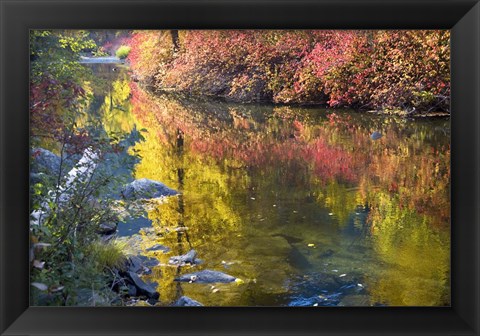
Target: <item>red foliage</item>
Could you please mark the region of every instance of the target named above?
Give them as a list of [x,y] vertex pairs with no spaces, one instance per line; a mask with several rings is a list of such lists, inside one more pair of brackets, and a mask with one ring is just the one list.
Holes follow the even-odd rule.
[[264,100],[279,103],[327,103],[331,106],[346,106],[376,108],[397,108],[448,109],[450,84],[449,59],[449,31],[443,31],[287,31],[261,30],[198,31],[179,31],[180,50],[175,52],[170,31],[141,31],[134,34],[130,42],[131,50],[129,57],[132,68],[140,77],[153,79],[158,88],[172,88],[225,97],[242,102]]
[[58,140],[64,136],[64,115],[63,111],[73,108],[79,99],[85,97],[85,92],[83,88],[77,84],[71,81],[66,81],[60,82],[46,74],[38,83],[30,82],[30,109],[31,131],[32,135],[37,136],[43,136],[52,137]]

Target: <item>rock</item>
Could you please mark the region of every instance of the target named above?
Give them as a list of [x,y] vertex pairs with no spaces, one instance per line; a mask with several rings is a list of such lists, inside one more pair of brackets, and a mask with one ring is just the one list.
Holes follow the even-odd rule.
[[193,250],[191,250],[185,254],[180,256],[172,256],[169,261],[169,264],[181,266],[183,266],[187,264],[194,265],[199,263],[202,262],[198,259],[196,257],[197,254],[195,250],[191,249]]
[[117,238],[117,235],[115,231],[114,233],[106,235],[101,235],[101,240],[103,243],[107,243],[111,241],[116,238]]
[[155,258],[145,256],[141,255],[138,255],[138,259],[139,257],[143,264],[143,265],[149,268],[157,266],[160,264],[159,260],[158,260]]
[[148,298],[157,299],[159,298],[159,293],[150,285],[144,282],[136,273],[132,272],[128,272],[127,274],[130,279],[137,289],[138,296],[139,295],[144,295],[148,297]]
[[236,280],[236,278],[227,274],[218,271],[208,270],[204,270],[202,271],[196,272],[179,276],[179,277],[175,278],[175,281],[185,282],[200,283],[228,283],[232,282]]
[[129,284],[127,285],[128,295],[131,297],[133,297],[137,295],[137,290],[136,286],[132,285],[134,284]]
[[170,248],[166,246],[160,244],[156,244],[151,247],[146,249],[146,251],[163,251],[161,252],[166,253],[170,251]]
[[117,224],[113,222],[106,222],[100,224],[97,230],[97,233],[104,235],[110,235],[116,232],[117,228]]
[[127,270],[131,272],[137,273],[141,273],[144,269],[143,263],[142,262],[140,258],[136,256],[132,256],[128,258],[127,263]]
[[33,148],[31,154],[34,159],[31,168],[31,172],[36,173],[44,173],[48,175],[54,176],[59,174],[60,168],[60,164],[61,160],[59,156],[45,149],[41,148]]
[[46,175],[47,174],[41,173],[30,173],[30,184],[33,185],[38,184],[36,183],[41,183],[44,179]]
[[186,296],[183,296],[178,299],[178,300],[174,302],[172,306],[181,307],[190,307],[203,306],[201,303]]
[[122,189],[121,194],[125,199],[149,199],[177,195],[178,192],[157,181],[152,180],[143,178],[134,181],[128,184]]
[[374,131],[370,136],[372,140],[376,140],[380,139],[383,135],[379,132],[378,131]]
[[152,298],[148,298],[146,301],[149,305],[153,306],[159,301],[156,299]]
[[159,261],[157,259],[139,255],[137,256],[132,256],[128,259],[127,264],[127,270],[134,273],[139,274],[150,274],[151,272],[150,267],[153,267],[159,265]]

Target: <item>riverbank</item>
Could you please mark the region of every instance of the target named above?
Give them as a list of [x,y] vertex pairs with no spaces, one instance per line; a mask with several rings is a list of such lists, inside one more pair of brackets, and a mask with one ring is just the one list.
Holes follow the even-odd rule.
[[131,51],[128,57],[133,72],[140,81],[148,83],[157,90],[171,90],[188,94],[212,96],[239,103],[270,103],[297,106],[307,105],[326,106],[333,108],[349,108],[361,111],[374,111],[411,117],[449,115],[450,105],[449,33],[444,31],[257,31],[159,31],[135,32],[130,41]]
[[396,116],[404,118],[416,119],[433,118],[448,118],[452,115],[446,111],[437,111],[410,109],[410,110],[390,108],[374,110],[362,109],[356,109],[348,107],[334,108],[325,103],[313,102],[291,103],[277,103],[267,100],[241,100],[233,98],[227,95],[222,95],[205,92],[195,92],[177,89],[178,88],[159,88],[154,86],[151,80],[145,80],[141,81],[133,75],[133,80],[140,83],[145,89],[156,95],[166,95],[176,99],[182,96],[185,100],[198,101],[207,100],[220,102],[244,104],[245,105],[261,105],[282,108],[284,107],[320,109],[330,110],[333,112],[337,110],[350,110],[351,112],[382,116]]

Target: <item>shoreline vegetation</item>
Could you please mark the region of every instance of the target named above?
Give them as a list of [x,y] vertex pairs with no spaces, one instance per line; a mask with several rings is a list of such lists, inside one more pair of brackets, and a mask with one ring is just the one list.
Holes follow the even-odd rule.
[[258,30],[224,31],[140,31],[134,32],[129,42],[130,52],[127,58],[135,78],[159,91],[171,91],[210,96],[241,103],[268,103],[292,105],[310,105],[334,108],[349,108],[361,111],[408,116],[447,116],[450,111],[450,37],[448,31],[431,30],[413,31],[269,31]]
[[[88,116],[95,97],[95,89],[91,84],[93,74],[82,63],[93,63],[96,57],[104,58],[104,63],[115,62],[114,55],[131,69],[132,77],[154,91],[204,96],[235,102],[353,109],[376,114],[392,114],[407,117],[422,117],[449,116],[450,75],[449,70],[449,31],[168,31],[117,32],[114,36],[96,31],[32,31],[30,38],[31,78],[30,83],[31,149],[31,205],[32,215],[30,226],[31,305],[60,305],[107,306],[126,305],[133,298],[141,298],[154,306],[160,297],[152,285],[143,281],[140,276],[148,273],[154,262],[137,251],[128,256],[126,242],[114,238],[118,222],[144,213],[147,202],[138,200],[152,196],[126,197],[124,192],[144,183],[155,198],[176,197],[176,192],[154,181],[133,180],[132,173],[141,156],[128,150],[135,144],[144,140],[141,129],[127,133],[107,133],[100,121]],[[204,282],[244,282],[223,273],[205,270],[180,277],[178,281],[194,282],[198,279]],[[183,255],[172,257],[172,264],[196,264],[196,251],[192,250]],[[197,306],[202,304],[183,295],[176,302],[159,304]],[[150,248],[163,251],[170,248],[158,245]]]

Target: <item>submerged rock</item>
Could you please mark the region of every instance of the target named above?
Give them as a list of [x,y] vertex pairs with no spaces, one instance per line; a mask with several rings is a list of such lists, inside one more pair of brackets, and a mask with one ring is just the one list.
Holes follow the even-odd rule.
[[193,250],[191,250],[185,254],[180,256],[172,256],[169,260],[169,264],[181,266],[183,266],[187,264],[193,265],[201,263],[201,260],[200,260],[196,258],[197,254],[195,250],[191,249]]
[[152,180],[144,178],[133,181],[128,184],[122,189],[121,194],[125,199],[149,199],[177,195],[178,192],[157,181]]
[[232,276],[218,271],[208,270],[205,270],[197,272],[191,273],[179,276],[180,277],[175,278],[175,281],[185,282],[198,283],[228,283],[233,282],[237,279]]
[[291,246],[293,247],[288,255],[287,259],[291,265],[301,270],[305,269],[309,269],[312,268],[312,265],[308,260],[305,255],[300,252],[295,246]]
[[166,253],[170,251],[170,248],[166,246],[160,244],[156,244],[151,247],[146,249],[146,251],[163,251],[161,252]]
[[180,306],[184,307],[188,307],[203,306],[201,303],[186,296],[182,296],[175,302],[174,302],[172,306],[175,306],[180,307]]
[[159,293],[150,285],[144,282],[136,273],[132,272],[128,272],[127,274],[129,278],[137,289],[137,294],[140,295],[145,295],[149,298],[157,300],[159,297]]

